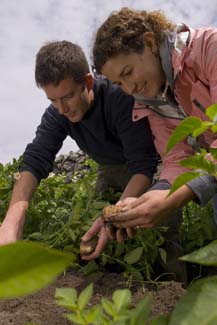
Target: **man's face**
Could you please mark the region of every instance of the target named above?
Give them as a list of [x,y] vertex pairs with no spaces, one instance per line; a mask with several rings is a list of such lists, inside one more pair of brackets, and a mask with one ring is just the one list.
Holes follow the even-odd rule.
[[90,106],[90,102],[89,95],[86,85],[84,85],[77,83],[70,78],[65,79],[60,81],[59,85],[49,84],[41,88],[46,92],[47,97],[51,102],[54,108],[56,108],[59,114],[66,116],[71,122],[80,122],[88,110]]
[[125,92],[132,95],[136,95],[140,94],[148,98],[152,98],[156,97],[159,93],[161,88],[165,81],[165,76],[161,64],[159,57],[153,53],[152,49],[148,46],[146,46],[142,54],[136,53],[126,54],[121,54],[115,57],[110,59],[106,62],[102,68],[102,74],[104,75],[113,82],[119,85],[122,89]]

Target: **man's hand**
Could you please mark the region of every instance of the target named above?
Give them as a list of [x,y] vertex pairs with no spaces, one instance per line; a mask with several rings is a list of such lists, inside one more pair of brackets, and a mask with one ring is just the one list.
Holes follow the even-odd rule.
[[84,235],[82,238],[83,243],[84,242],[87,242],[97,235],[98,237],[98,241],[95,250],[92,254],[88,255],[82,255],[81,258],[85,260],[91,260],[97,258],[102,252],[106,246],[107,242],[109,241],[109,237],[107,232],[106,229],[104,221],[101,217],[98,217],[94,222],[91,227]]
[[29,202],[38,185],[38,181],[34,175],[27,171],[22,171],[19,175],[12,192],[12,195],[8,210],[0,228],[0,245],[4,245],[9,243],[14,242],[22,238],[23,228],[26,216],[26,214],[29,204]]
[[0,227],[0,246],[15,242],[23,237],[22,236],[23,227],[18,227],[12,223],[8,222],[6,221],[8,220],[4,220],[4,221]]
[[87,242],[91,240],[96,236],[98,236],[98,240],[97,244],[93,253],[89,255],[83,255],[80,257],[84,260],[91,260],[96,258],[99,257],[105,248],[107,244],[110,240],[117,240],[117,242],[123,242],[128,237],[133,237],[134,233],[134,229],[116,229],[113,225],[105,223],[102,217],[98,217],[94,222],[91,227],[84,235],[82,238],[82,242]]

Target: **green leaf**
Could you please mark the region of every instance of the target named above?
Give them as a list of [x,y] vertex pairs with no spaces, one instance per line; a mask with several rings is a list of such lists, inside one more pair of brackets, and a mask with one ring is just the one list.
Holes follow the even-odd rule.
[[167,253],[165,249],[161,248],[159,248],[159,253],[162,260],[165,265],[167,261]]
[[203,264],[201,265],[217,266],[217,239],[206,246],[190,254],[184,255],[184,256],[180,258],[180,260],[194,263]]
[[181,121],[181,122],[176,128],[171,135],[167,144],[166,153],[172,149],[176,144],[180,142],[184,139],[189,135],[193,133],[194,130],[200,128],[202,124],[201,120],[199,118],[195,117],[189,117]]
[[212,155],[214,159],[217,159],[217,148],[211,148],[211,146],[209,150]]
[[179,188],[188,182],[195,178],[200,176],[201,174],[198,172],[187,172],[185,173],[184,173],[177,177],[173,183],[171,187],[171,189],[169,193],[169,195],[176,191]]
[[77,297],[77,293],[76,289],[72,288],[57,288],[55,292],[55,297],[57,301],[57,304],[61,306],[65,307],[71,310],[75,310],[76,309]]
[[78,305],[80,310],[83,310],[85,307],[89,302],[92,297],[93,293],[93,283],[92,283],[88,285],[80,294],[78,298]]
[[145,298],[140,301],[134,309],[130,310],[130,325],[142,325],[146,324],[146,322],[150,313],[151,307],[151,296],[146,296]]
[[92,206],[94,209],[99,210],[103,209],[107,204],[108,206],[108,201],[93,201]]
[[211,129],[213,133],[217,133],[217,124],[216,124],[212,126]]
[[94,273],[95,272],[99,269],[99,267],[95,261],[93,260],[87,263],[87,264],[80,268],[80,272],[84,273],[85,275],[89,275]]
[[86,316],[86,319],[89,324],[102,324],[101,320],[102,320],[103,315],[103,311],[102,306],[98,305],[97,305],[93,307],[88,311],[88,312]]
[[143,251],[143,247],[137,247],[137,248],[132,250],[126,254],[125,253],[124,260],[124,261],[129,264],[133,264],[139,261],[142,255]]
[[27,242],[22,241],[0,247],[0,259],[1,263],[0,272],[0,298],[10,298],[23,296],[34,292],[51,283],[64,269],[71,264],[71,254],[51,249],[39,243],[33,242]]
[[185,159],[180,162],[181,165],[186,167],[188,168],[202,170],[206,171],[208,173],[213,174],[215,171],[215,165],[210,161],[206,159],[207,158],[200,154],[197,154],[197,155]]
[[150,325],[168,325],[169,323],[169,316],[167,315],[160,315],[158,316],[151,321]]
[[43,234],[39,232],[35,232],[31,234],[28,236],[29,241],[30,240],[42,241],[44,238]]
[[172,325],[174,324],[179,325],[211,325],[217,324],[217,310],[216,306],[217,288],[217,276],[212,276],[214,277],[205,278],[197,281],[189,288],[187,292],[178,302],[176,307],[171,316],[169,324]]
[[106,298],[102,298],[101,301],[101,303],[106,313],[110,316],[114,317],[116,313],[115,312],[115,307],[113,303],[107,299]]
[[113,256],[115,257],[119,257],[124,253],[125,249],[125,243],[123,242],[121,243],[117,243],[115,246],[115,251]]
[[192,134],[193,137],[196,138],[201,134],[205,132],[208,128],[212,126],[212,123],[210,122],[202,122],[201,125],[202,126],[198,128],[193,131]]
[[113,294],[112,298],[114,303],[115,303],[115,307],[117,312],[118,312],[123,308],[128,307],[131,301],[131,294],[130,290],[126,289],[118,290],[116,290]]
[[66,318],[76,324],[87,324],[85,319],[83,319],[83,317],[79,314],[66,314],[66,316],[65,314]]
[[205,113],[209,119],[216,123],[217,121],[217,104],[214,104],[212,105],[207,108]]

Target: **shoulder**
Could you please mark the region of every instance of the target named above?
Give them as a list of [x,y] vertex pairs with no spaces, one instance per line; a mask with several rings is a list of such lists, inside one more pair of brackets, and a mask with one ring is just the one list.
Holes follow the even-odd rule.
[[98,76],[94,81],[94,93],[96,98],[100,96],[101,97],[102,97],[106,100],[105,103],[110,104],[119,103],[124,101],[129,103],[129,104],[133,105],[134,101],[134,100],[133,96],[130,96],[124,93],[118,85],[113,84],[107,79],[103,76]]
[[213,49],[217,49],[217,28],[208,27],[206,28],[201,28],[193,30],[192,31],[192,36],[190,46],[191,54],[198,56],[204,55],[206,56],[207,55],[207,51],[212,51]]
[[54,123],[54,122],[58,124],[65,125],[67,124],[68,119],[64,116],[59,114],[57,110],[51,104],[45,111],[43,115],[42,116],[42,122],[46,121],[48,123]]

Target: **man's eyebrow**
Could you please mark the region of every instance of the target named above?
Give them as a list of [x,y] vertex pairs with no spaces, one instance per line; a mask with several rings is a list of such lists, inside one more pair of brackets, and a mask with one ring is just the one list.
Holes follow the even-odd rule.
[[59,99],[61,100],[64,99],[64,98],[74,94],[74,91],[72,91],[58,98],[52,98],[48,97],[47,96],[48,100],[53,101]]

